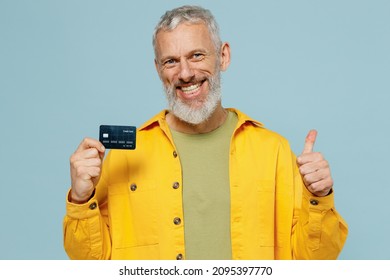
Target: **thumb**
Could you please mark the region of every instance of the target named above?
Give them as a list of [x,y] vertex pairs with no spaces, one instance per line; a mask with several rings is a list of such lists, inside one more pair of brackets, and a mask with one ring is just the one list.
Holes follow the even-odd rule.
[[304,148],[302,154],[309,153],[311,153],[313,150],[314,144],[316,140],[317,135],[317,131],[313,129],[311,130],[310,130],[306,137],[305,142]]

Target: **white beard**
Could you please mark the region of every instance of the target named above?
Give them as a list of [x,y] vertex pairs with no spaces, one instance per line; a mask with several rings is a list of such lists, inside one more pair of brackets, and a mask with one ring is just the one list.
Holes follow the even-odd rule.
[[[221,84],[220,71],[217,71],[215,75],[209,78],[208,79],[209,88],[209,92],[204,103],[200,108],[196,108],[188,104],[185,103],[176,96],[176,85],[171,86],[167,87],[164,86],[164,90],[168,100],[168,104],[171,113],[181,120],[189,124],[196,125],[200,124],[204,122],[209,119],[214,112],[217,106],[221,100]],[[196,99],[194,102],[197,103]]]

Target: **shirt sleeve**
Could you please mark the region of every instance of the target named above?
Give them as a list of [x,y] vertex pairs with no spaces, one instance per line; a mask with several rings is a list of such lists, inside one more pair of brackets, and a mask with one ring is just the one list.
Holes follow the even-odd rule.
[[348,233],[348,228],[345,221],[335,209],[334,200],[334,191],[329,195],[322,197],[315,196],[308,191],[303,182],[297,166],[295,163],[295,156],[293,156],[294,166],[295,195],[296,195],[293,221],[292,238],[293,259],[336,259],[344,246]]
[[100,205],[95,194],[87,203],[81,204],[75,204],[70,202],[67,195],[66,204],[66,215],[63,222],[64,247],[70,259],[109,259],[111,248],[110,236],[106,217],[107,207],[106,202]]

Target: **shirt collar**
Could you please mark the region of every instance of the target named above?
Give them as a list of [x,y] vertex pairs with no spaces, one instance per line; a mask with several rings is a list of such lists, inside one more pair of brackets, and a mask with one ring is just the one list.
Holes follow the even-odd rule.
[[239,110],[234,108],[227,108],[227,110],[231,111],[236,113],[238,117],[238,127],[239,127],[244,124],[244,123],[249,122],[255,125],[260,127],[264,127],[264,125],[260,122],[256,120],[255,120]]
[[[169,111],[165,109],[160,112],[145,123],[141,126],[140,126],[139,130],[145,130],[152,126],[156,125],[157,123],[160,127],[164,128],[167,127],[166,120],[166,115],[167,115]],[[247,122],[253,123],[255,125],[261,127],[265,126],[260,122],[253,119],[247,115],[238,110],[234,108],[227,108],[227,110],[231,111],[236,113],[238,117],[238,127],[242,125]]]

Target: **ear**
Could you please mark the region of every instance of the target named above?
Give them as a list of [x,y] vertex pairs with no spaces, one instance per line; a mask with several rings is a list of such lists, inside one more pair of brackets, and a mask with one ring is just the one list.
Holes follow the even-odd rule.
[[230,47],[229,43],[226,42],[222,44],[220,55],[220,67],[221,71],[226,71],[230,64],[230,59],[231,55],[230,51]]

